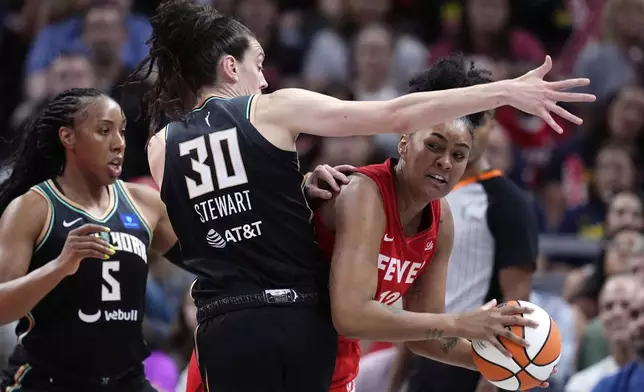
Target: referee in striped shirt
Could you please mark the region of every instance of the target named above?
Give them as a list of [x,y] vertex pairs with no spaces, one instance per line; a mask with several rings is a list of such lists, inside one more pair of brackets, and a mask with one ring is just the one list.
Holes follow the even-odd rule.
[[[447,197],[454,219],[455,235],[453,249],[448,268],[446,296],[446,312],[453,313],[475,309],[492,299],[497,299],[500,303],[505,300],[528,300],[532,289],[532,278],[538,254],[538,234],[533,211],[524,193],[499,170],[491,167],[484,153],[491,132],[502,132],[491,116],[476,132],[469,163],[462,179]],[[414,356],[409,367],[409,392],[470,392],[495,391],[494,387],[483,379],[479,384],[480,373],[469,370]]]

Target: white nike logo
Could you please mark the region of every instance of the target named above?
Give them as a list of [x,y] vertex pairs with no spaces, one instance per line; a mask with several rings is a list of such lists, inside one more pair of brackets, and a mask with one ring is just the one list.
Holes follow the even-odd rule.
[[388,237],[388,234],[385,234],[384,239],[385,242],[390,242],[394,240],[394,238],[392,237]]
[[208,112],[205,118],[205,121],[208,126],[211,127],[210,122],[209,124],[209,120],[210,112]]
[[63,221],[62,223],[65,228],[67,228],[73,225],[82,220],[82,218],[78,218],[70,222],[68,222],[64,220]]

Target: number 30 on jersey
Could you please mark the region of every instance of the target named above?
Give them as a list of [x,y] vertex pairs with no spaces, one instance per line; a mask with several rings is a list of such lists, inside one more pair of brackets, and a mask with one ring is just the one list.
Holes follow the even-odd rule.
[[[196,150],[196,159],[191,158],[191,169],[201,177],[198,182],[185,175],[187,188],[190,199],[198,197],[214,191],[215,189],[211,167],[204,163],[208,157],[208,149],[206,143],[207,138],[214,165],[215,174],[219,190],[248,183],[247,176],[241,154],[236,127],[224,130],[218,131],[183,142],[179,144],[179,152],[182,157],[187,155]],[[227,148],[227,153],[230,159],[231,172],[228,171],[224,155],[224,141]]]

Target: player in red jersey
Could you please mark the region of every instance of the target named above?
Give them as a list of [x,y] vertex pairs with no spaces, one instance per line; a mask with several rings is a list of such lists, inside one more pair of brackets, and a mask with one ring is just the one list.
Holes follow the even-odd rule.
[[[393,342],[407,342],[417,354],[450,364],[476,370],[471,353],[471,344],[467,339],[486,340],[505,352],[496,337],[503,336],[523,345],[527,343],[504,327],[512,324],[533,325],[515,314],[532,311],[524,308],[501,310],[489,304],[478,310],[459,314],[444,314],[447,267],[452,248],[454,232],[452,216],[448,203],[443,199],[463,175],[475,135],[473,131],[487,113],[479,113],[402,136],[398,146],[399,159],[391,159],[382,164],[359,168],[357,173],[335,198],[326,202],[317,210],[314,218],[319,244],[326,258],[332,262],[330,284],[332,312],[334,324],[340,335],[332,392],[352,392],[361,354],[358,339]],[[484,72],[466,68],[461,56],[455,56],[440,60],[410,83],[413,92],[442,90],[488,82]],[[401,299],[404,310],[391,307]]]
[[[471,353],[471,343],[466,339],[486,341],[507,353],[497,339],[499,335],[524,346],[528,343],[504,327],[512,324],[534,326],[533,322],[518,316],[533,310],[525,307],[495,308],[493,302],[477,310],[454,315],[444,314],[446,274],[454,233],[452,216],[447,202],[443,198],[463,175],[473,143],[473,131],[486,114],[479,113],[402,136],[398,148],[401,159],[391,159],[384,163],[360,168],[336,197],[324,203],[316,212],[314,218],[320,246],[326,258],[332,262],[330,284],[334,325],[341,334],[331,392],[353,392],[360,356],[359,339],[396,342],[411,342],[408,346],[417,354],[447,363],[476,370]],[[412,91],[435,91],[469,86],[490,81],[482,73],[474,69],[466,70],[462,57],[456,56],[440,60],[411,82]],[[188,379],[187,392],[203,391],[194,354]],[[405,311],[390,306],[402,299]]]

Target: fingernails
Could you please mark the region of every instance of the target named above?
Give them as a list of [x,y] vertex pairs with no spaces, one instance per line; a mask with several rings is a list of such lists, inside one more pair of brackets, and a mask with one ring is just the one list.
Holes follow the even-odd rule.
[[108,227],[103,227],[104,231],[109,232],[112,230]]
[[109,248],[108,251],[108,253],[110,256],[115,254],[116,253],[115,249],[111,248]]
[[111,256],[112,255],[105,254],[104,257],[105,260],[108,260]]

